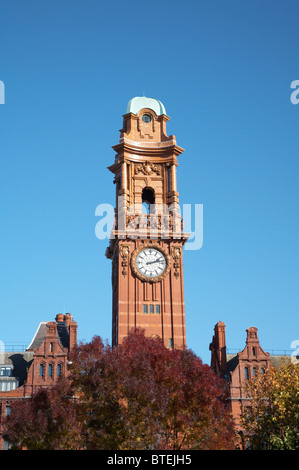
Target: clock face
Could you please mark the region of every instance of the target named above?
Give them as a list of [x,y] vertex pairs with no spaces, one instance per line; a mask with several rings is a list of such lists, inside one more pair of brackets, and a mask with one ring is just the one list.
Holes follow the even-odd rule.
[[139,252],[136,258],[135,264],[137,269],[140,274],[148,278],[155,278],[163,273],[167,267],[167,263],[165,255],[159,250],[153,247],[148,247]]

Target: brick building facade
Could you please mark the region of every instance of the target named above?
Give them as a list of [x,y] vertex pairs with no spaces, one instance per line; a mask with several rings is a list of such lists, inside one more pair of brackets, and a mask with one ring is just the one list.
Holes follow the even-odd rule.
[[2,419],[10,413],[11,405],[15,400],[26,399],[30,398],[36,390],[40,388],[53,386],[59,378],[68,375],[68,370],[67,366],[71,349],[77,344],[77,324],[73,319],[71,314],[67,313],[66,315],[60,314],[57,315],[55,321],[45,322],[40,323],[31,343],[24,352],[0,352],[0,450],[7,449],[9,444],[3,440],[1,423]]
[[237,431],[241,432],[240,419],[242,408],[250,407],[250,401],[247,396],[245,389],[247,380],[264,373],[267,368],[271,365],[277,368],[280,366],[285,356],[279,355],[271,355],[263,350],[260,344],[256,327],[249,327],[246,331],[247,334],[245,348],[235,354],[229,354],[227,351],[225,329],[225,324],[220,321],[214,326],[214,335],[210,345],[211,357],[211,367],[215,374],[226,381],[229,408],[234,419]]
[[[166,135],[166,124],[169,119],[161,102],[152,98],[137,97],[130,101],[123,122],[119,143],[112,148],[117,152],[114,163],[108,168],[113,174],[116,187],[116,199],[114,235],[105,254],[112,262],[112,287],[113,295],[112,318],[112,345],[117,347],[133,326],[142,328],[150,335],[160,335],[167,347],[186,348],[183,270],[183,246],[189,236],[181,231],[182,220],[178,218],[177,157],[183,153],[183,149],[177,145],[175,137]],[[1,419],[10,412],[10,407],[14,400],[30,398],[37,388],[53,386],[61,376],[66,376],[70,350],[77,344],[77,324],[70,314],[58,314],[55,321],[41,322],[31,343],[25,352],[0,352],[0,450],[9,446],[1,437]],[[245,348],[234,355],[227,354],[224,322],[217,322],[214,331],[214,336],[210,345],[212,369],[218,377],[225,379],[227,386],[229,407],[238,429],[242,406],[249,406],[244,387],[246,380],[258,373],[262,373],[270,364],[279,365],[282,358],[263,351],[255,327],[248,328]],[[139,209],[132,219],[126,211],[132,204]],[[156,214],[150,210],[155,205],[162,206],[166,213]],[[131,236],[131,222],[139,231],[139,238]],[[162,223],[165,215],[171,215],[167,220],[167,231]],[[141,210],[144,203],[149,210],[145,215]],[[156,225],[154,238],[151,231],[153,221]]]

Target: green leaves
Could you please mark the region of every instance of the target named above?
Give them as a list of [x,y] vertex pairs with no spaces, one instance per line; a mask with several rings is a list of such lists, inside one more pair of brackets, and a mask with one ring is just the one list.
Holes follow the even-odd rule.
[[299,366],[289,361],[285,361],[277,370],[272,367],[269,368],[264,375],[260,375],[254,380],[248,382],[247,387],[247,393],[251,400],[251,408],[243,412],[242,420],[242,424],[247,435],[248,445],[250,449],[283,450],[299,450]]

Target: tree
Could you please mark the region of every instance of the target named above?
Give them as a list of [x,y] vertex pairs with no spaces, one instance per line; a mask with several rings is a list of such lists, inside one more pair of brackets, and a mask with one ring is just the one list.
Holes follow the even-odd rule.
[[[131,450],[234,449],[234,437],[232,421],[225,402],[224,384],[213,373],[191,350],[171,350],[165,347],[160,338],[147,338],[142,330],[130,333],[120,346],[113,348],[103,342],[100,337],[94,337],[91,342],[79,344],[72,352],[69,378],[68,382],[62,382],[51,389],[39,391],[31,400],[14,405],[10,416],[6,423],[6,438],[16,446],[31,449],[66,449]],[[74,394],[77,398],[74,402]]]
[[226,407],[223,384],[201,360],[190,350],[171,350],[165,347],[160,338],[150,338],[145,336],[143,331],[139,331],[129,334],[121,345],[112,349],[108,345],[104,346],[99,338],[95,338],[87,345],[80,344],[73,357],[72,373],[73,383],[81,397],[79,405],[81,421],[84,416],[84,427],[87,439],[86,444],[87,448],[140,449],[220,449],[233,448],[233,435],[231,418]]
[[76,404],[71,385],[69,381],[61,379],[55,387],[38,390],[31,399],[27,399],[19,400],[12,404],[11,413],[5,420],[3,424],[4,428],[4,438],[11,443],[13,449],[44,450],[75,450],[81,447],[80,425],[78,423],[76,416]]
[[249,380],[246,387],[248,396],[251,402],[251,406],[243,411],[241,420],[248,443],[249,448],[255,450],[299,450],[299,365],[290,361],[286,361],[277,369],[270,366],[264,374],[260,374],[254,379]]

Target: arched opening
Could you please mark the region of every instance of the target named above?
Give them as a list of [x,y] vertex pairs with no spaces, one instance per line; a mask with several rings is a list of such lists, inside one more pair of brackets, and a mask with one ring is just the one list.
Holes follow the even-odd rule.
[[148,187],[145,187],[142,192],[142,212],[147,214],[153,212],[154,210],[155,198],[155,194],[153,189]]

